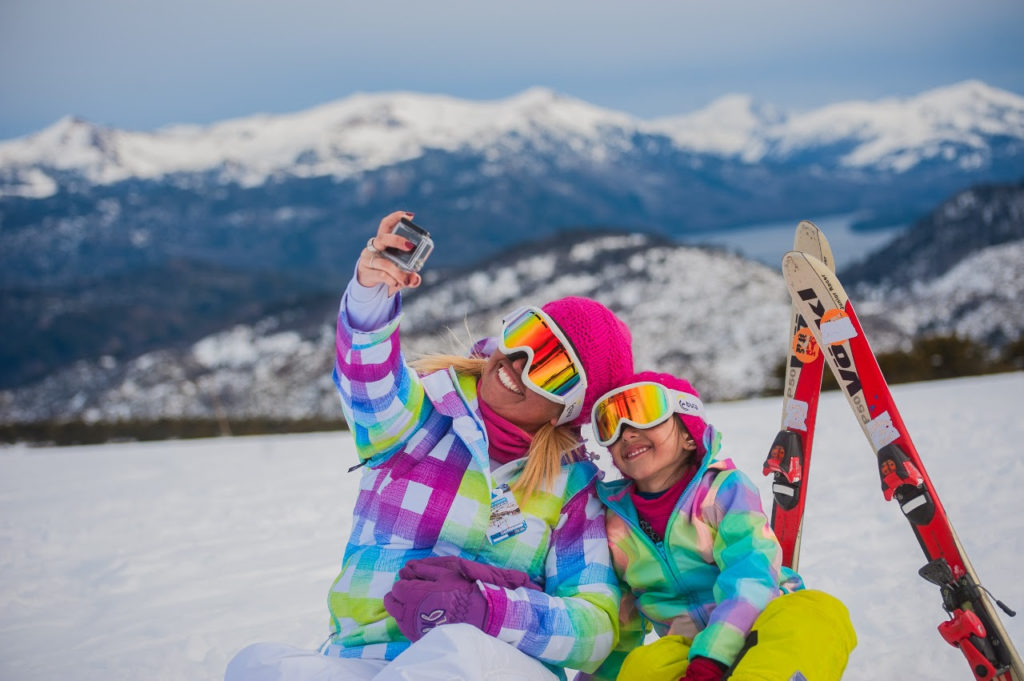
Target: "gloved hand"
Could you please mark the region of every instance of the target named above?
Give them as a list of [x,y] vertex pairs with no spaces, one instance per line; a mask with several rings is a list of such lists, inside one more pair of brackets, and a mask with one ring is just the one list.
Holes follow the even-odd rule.
[[488,621],[488,603],[475,581],[448,570],[436,573],[434,579],[406,578],[402,576],[403,568],[390,593],[384,595],[384,606],[388,613],[394,617],[401,632],[411,641],[417,641],[427,632],[437,626],[454,623],[468,623],[484,631]]
[[708,658],[698,656],[691,659],[684,675],[679,681],[721,681],[724,675],[725,667],[721,665],[717,662]]
[[540,591],[540,587],[532,582],[527,574],[518,570],[503,568],[464,559],[454,556],[433,556],[421,559],[408,561],[398,574],[401,579],[421,579],[437,581],[446,573],[457,574],[471,581],[478,580],[484,583],[511,589],[522,587]]
[[497,567],[452,556],[434,556],[407,562],[398,574],[399,579],[384,599],[385,610],[395,618],[402,633],[412,641],[416,641],[432,628],[447,623],[466,622],[486,631],[488,622],[488,603],[475,581],[511,589],[522,587],[540,591],[525,572]]

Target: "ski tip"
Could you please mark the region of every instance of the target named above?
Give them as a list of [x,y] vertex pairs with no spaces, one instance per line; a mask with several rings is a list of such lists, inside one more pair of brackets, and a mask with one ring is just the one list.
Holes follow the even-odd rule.
[[809,267],[817,271],[823,271],[833,273],[828,264],[822,261],[814,255],[802,250],[792,250],[783,255],[783,265],[784,269],[795,267]]
[[793,250],[808,253],[822,262],[832,271],[835,267],[833,254],[827,238],[824,233],[816,224],[809,220],[801,220],[798,224],[795,232]]
[[820,234],[821,232],[820,228],[812,221],[804,219],[799,222],[797,226],[797,233],[816,234]]
[[782,273],[791,293],[798,287],[822,285],[826,296],[832,300],[837,308],[844,308],[848,301],[848,297],[842,285],[830,267],[812,255],[801,251],[790,251],[783,256],[782,267]]
[[802,263],[807,262],[807,253],[801,250],[791,250],[784,254],[782,261],[782,268],[784,272],[791,271],[800,267]]

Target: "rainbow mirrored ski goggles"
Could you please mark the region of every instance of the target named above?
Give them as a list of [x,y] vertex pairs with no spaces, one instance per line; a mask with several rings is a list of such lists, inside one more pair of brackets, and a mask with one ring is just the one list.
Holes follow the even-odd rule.
[[581,413],[587,384],[583,366],[568,339],[554,321],[538,307],[523,307],[503,318],[503,331],[499,341],[499,349],[507,355],[523,352],[529,357],[522,371],[522,378],[525,385],[546,398],[564,406],[558,425],[572,421]]
[[704,419],[704,407],[700,398],[692,394],[670,389],[653,382],[639,382],[617,388],[603,395],[593,406],[591,420],[594,434],[600,445],[607,447],[618,439],[624,424],[643,429],[652,428],[663,423],[675,413],[694,415]]

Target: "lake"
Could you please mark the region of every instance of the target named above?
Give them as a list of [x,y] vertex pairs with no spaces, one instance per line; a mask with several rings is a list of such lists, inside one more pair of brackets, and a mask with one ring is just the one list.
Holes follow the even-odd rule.
[[[723,247],[773,267],[778,267],[785,252],[792,248],[794,229],[798,221],[753,224],[749,226],[713,232],[699,232],[683,238],[684,243],[696,245],[711,245]],[[869,230],[854,230],[852,226],[861,218],[860,213],[810,218],[825,234],[833,250],[837,270],[853,263],[883,246],[906,229],[906,224]]]

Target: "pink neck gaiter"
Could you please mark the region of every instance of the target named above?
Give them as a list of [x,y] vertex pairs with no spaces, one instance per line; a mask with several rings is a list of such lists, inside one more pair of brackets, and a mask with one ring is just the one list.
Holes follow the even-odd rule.
[[523,457],[527,454],[532,438],[528,433],[499,415],[486,405],[483,400],[477,400],[487,433],[490,457],[498,463],[504,464]]
[[663,492],[652,494],[640,492],[634,485],[630,487],[630,495],[637,512],[641,527],[655,543],[663,541],[669,518],[675,507],[676,503],[686,487],[696,474],[697,466],[691,465],[680,480]]

